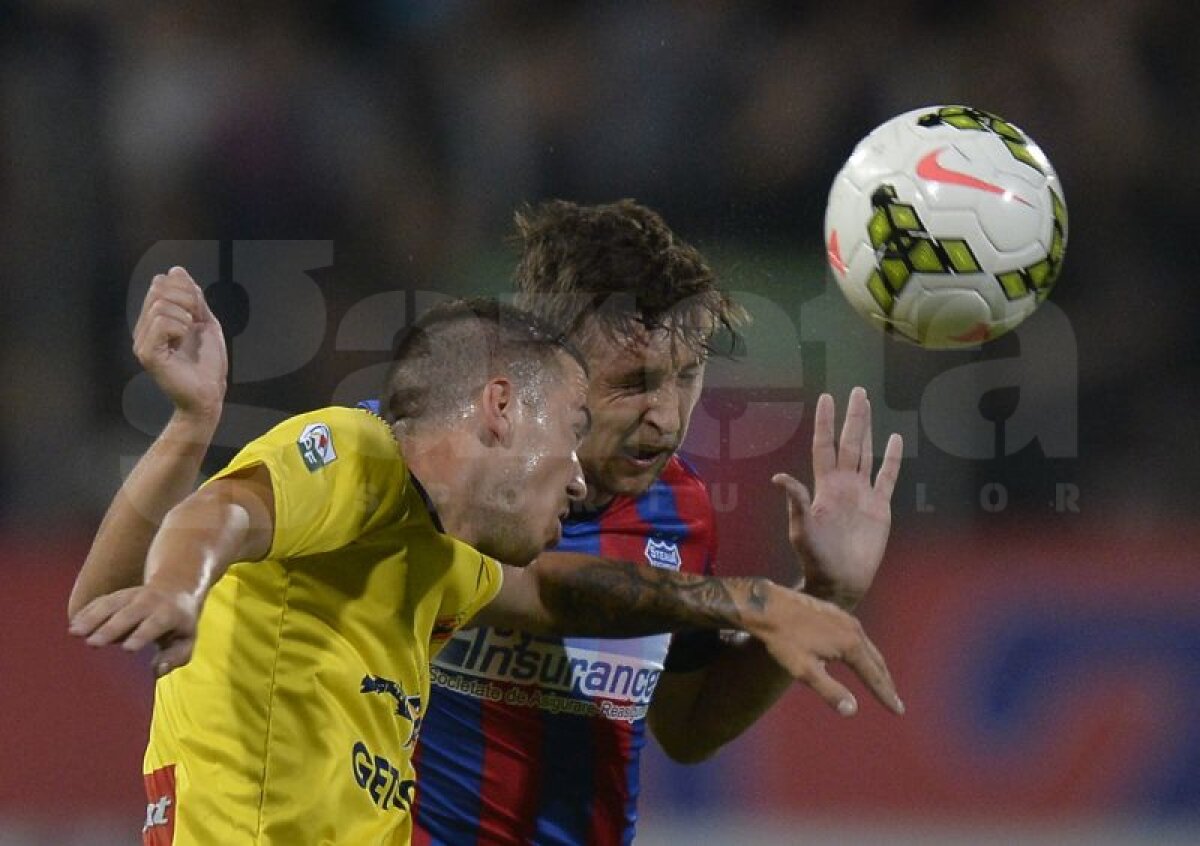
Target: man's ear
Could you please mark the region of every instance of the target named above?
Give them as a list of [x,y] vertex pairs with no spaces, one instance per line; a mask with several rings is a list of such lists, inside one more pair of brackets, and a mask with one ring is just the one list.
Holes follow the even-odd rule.
[[497,443],[502,446],[510,446],[513,434],[513,415],[516,399],[513,385],[507,378],[497,377],[488,381],[482,389],[480,405],[483,434],[488,443]]

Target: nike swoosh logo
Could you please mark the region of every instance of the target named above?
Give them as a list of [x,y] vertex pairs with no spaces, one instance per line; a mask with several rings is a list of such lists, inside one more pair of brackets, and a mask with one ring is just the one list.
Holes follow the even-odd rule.
[[836,229],[831,232],[831,236],[827,248],[827,259],[832,267],[843,275],[847,274],[848,268],[841,256],[838,233]]
[[918,177],[931,182],[937,182],[965,187],[1003,196],[1008,196],[1025,205],[1032,208],[1032,204],[1023,198],[993,183],[987,182],[967,173],[947,168],[938,162],[938,157],[947,148],[941,147],[927,154],[918,161],[916,171]]

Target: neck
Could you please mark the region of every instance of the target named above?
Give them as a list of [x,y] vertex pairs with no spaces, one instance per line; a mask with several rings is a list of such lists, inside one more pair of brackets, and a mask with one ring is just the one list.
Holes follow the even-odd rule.
[[467,462],[460,460],[462,450],[452,437],[427,438],[411,434],[397,433],[400,450],[411,473],[420,482],[433,506],[446,533],[473,545],[476,540],[473,522],[470,518],[470,492],[475,482],[466,473]]

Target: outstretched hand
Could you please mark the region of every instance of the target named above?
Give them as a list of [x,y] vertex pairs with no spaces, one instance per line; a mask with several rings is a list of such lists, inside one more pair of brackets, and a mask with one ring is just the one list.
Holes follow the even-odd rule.
[[97,598],[72,617],[69,629],[71,634],[85,639],[88,645],[97,647],[118,644],[128,651],[137,651],[152,643],[157,643],[159,647],[153,662],[156,675],[160,676],[188,662],[193,649],[200,603],[194,595],[185,591],[168,591],[147,585],[122,589]]
[[757,610],[747,621],[747,630],[761,641],[774,660],[795,679],[808,686],[843,716],[851,716],[857,712],[858,704],[853,694],[826,670],[827,661],[840,661],[851,669],[885,707],[899,715],[905,711],[882,655],[855,617],[829,602],[761,580],[752,588],[752,600]]
[[207,305],[202,290],[182,267],[174,267],[168,273],[155,276],[143,304],[134,332],[133,350],[139,361],[179,411],[192,414],[206,414],[220,409],[225,394],[228,366],[226,349],[220,324]]
[[790,541],[805,571],[805,591],[851,610],[867,592],[882,560],[891,526],[890,500],[898,477],[903,449],[902,438],[894,432],[888,440],[881,466],[873,482],[871,476],[873,461],[870,405],[865,389],[857,387],[851,391],[839,443],[834,445],[834,401],[828,393],[819,397],[815,414],[813,445],[814,494],[790,475],[779,473],[771,481],[784,489],[787,496]]

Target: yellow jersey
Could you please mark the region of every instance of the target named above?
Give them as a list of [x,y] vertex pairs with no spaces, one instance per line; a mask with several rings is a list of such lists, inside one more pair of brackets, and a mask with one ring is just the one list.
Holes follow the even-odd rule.
[[148,800],[143,836],[147,844],[408,844],[415,784],[411,760],[430,686],[429,660],[457,628],[497,594],[501,578],[500,564],[443,532],[384,421],[363,409],[329,408],[292,418],[247,446],[215,479],[258,464],[270,470],[276,521],[271,549],[263,561],[234,563],[209,593],[201,614],[191,662],[157,681],[150,737],[143,768]]

